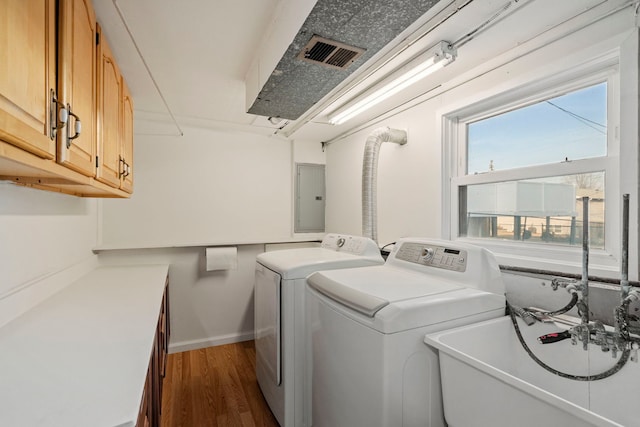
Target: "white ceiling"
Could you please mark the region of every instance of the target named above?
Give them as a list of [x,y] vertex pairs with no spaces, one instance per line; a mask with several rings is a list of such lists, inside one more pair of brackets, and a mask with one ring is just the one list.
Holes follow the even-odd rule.
[[[169,119],[167,105],[180,126],[195,124],[216,128],[240,129],[272,135],[277,128],[264,118],[246,113],[245,76],[265,39],[281,21],[281,17],[302,0],[93,0],[98,20],[126,79],[134,98],[137,117]],[[475,0],[434,30],[434,22],[459,6],[467,4],[468,0],[441,0],[439,4],[391,44],[400,45],[399,41],[413,38],[412,33],[433,29],[413,46],[417,49],[432,45],[441,40],[456,41],[488,19],[510,2],[512,14],[477,36],[460,48],[457,61],[356,120],[340,126],[332,126],[327,123],[325,107],[351,84],[359,82],[364,72],[374,69],[373,65],[390,57],[400,48],[391,45],[376,56],[320,102],[318,108],[281,131],[280,135],[303,139],[328,140],[388,110],[440,85],[463,80],[471,68],[481,66],[489,67],[496,57],[511,53],[515,55],[535,36],[548,33],[557,25],[602,3],[619,4],[625,0],[521,0],[517,2],[505,0]],[[286,21],[294,34],[304,21],[304,16]],[[284,52],[293,37],[281,41],[277,48]],[[303,0],[312,4],[316,0]],[[146,65],[136,49],[136,44]]]
[[[163,0],[102,0],[93,0],[98,20],[111,46],[117,61],[134,97],[136,113],[148,113],[167,114],[167,110],[123,23],[123,18],[170,109],[180,122],[187,118],[242,125],[249,125],[256,117],[245,113],[244,79],[252,57],[282,0],[193,0],[185,1]],[[122,13],[122,19],[118,13],[116,4]]]

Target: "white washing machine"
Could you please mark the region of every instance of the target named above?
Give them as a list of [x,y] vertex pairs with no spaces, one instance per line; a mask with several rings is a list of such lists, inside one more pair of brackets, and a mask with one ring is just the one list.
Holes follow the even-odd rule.
[[384,265],[364,268],[317,272],[309,276],[307,289],[308,367],[306,410],[313,427],[355,427],[446,426],[443,413],[437,352],[423,343],[425,333],[437,331],[505,315],[504,287],[496,260],[489,251],[462,243],[414,238],[404,238],[397,242]]
[[308,424],[304,415],[305,341],[305,325],[304,302],[306,277],[313,272],[325,269],[338,269],[379,265],[384,263],[377,245],[373,240],[363,237],[333,234],[328,234],[323,240],[320,247],[280,250],[262,253],[257,257],[255,277],[255,320],[256,376],[263,394],[271,410],[282,427],[300,427]]

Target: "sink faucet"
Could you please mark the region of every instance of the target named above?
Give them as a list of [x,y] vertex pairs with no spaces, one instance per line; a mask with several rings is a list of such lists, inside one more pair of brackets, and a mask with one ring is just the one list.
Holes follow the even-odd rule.
[[602,321],[598,320],[593,323],[592,330],[595,334],[595,337],[592,342],[595,344],[600,346],[603,352],[607,352],[610,350],[609,345],[609,340],[607,332],[604,325]]
[[582,277],[580,285],[577,287],[582,296],[577,305],[580,316],[583,324],[587,325],[589,322],[589,289],[588,276],[589,254],[589,197],[587,196],[582,197],[583,211],[583,222],[582,245]]
[[640,292],[636,289],[630,290],[628,278],[628,248],[629,226],[629,194],[623,194],[622,240],[621,257],[621,274],[620,287],[621,303],[614,311],[614,317],[616,341],[619,347],[626,344],[629,340],[629,305],[634,301],[638,300],[640,296]]
[[628,250],[629,228],[629,194],[623,194],[623,210],[622,227],[623,229],[622,234],[621,257],[621,278],[620,282],[621,294],[621,301],[624,302],[629,293],[630,287],[628,277]]
[[[629,323],[635,316],[629,315],[629,307],[632,302],[640,300],[640,287],[630,291],[627,274],[628,252],[627,247],[628,237],[623,237],[621,288],[622,299],[620,304],[615,310],[615,331],[608,330],[600,319],[589,323],[588,254],[588,198],[583,196],[583,240],[582,277],[579,285],[565,279],[552,279],[552,287],[554,291],[561,287],[566,288],[572,295],[573,304],[578,300],[578,311],[582,321],[567,331],[540,336],[537,340],[542,344],[561,341],[569,335],[572,344],[577,345],[578,341],[582,342],[584,350],[588,350],[588,343],[598,344],[603,352],[611,352],[613,359],[617,358],[618,351],[622,352],[620,357],[611,368],[597,374],[581,375],[576,375],[565,373],[553,368],[538,358],[531,350],[522,337],[515,315],[519,314],[523,317],[532,312],[524,313],[518,313],[518,309],[510,310],[511,319],[521,344],[533,360],[548,371],[565,378],[583,381],[592,381],[606,378],[618,372],[629,361],[638,362],[638,351],[640,347],[640,338],[631,335]],[[623,198],[624,202],[623,228],[628,234],[628,195],[624,194]]]
[[[583,347],[586,351],[589,342],[599,345],[603,351],[611,351],[613,358],[617,357],[617,352],[631,348],[633,352],[633,360],[637,361],[637,353],[639,338],[630,336],[629,327],[629,322],[632,318],[629,314],[629,307],[632,302],[640,300],[640,289],[631,289],[628,280],[628,245],[629,223],[629,194],[623,194],[623,232],[621,258],[621,278],[620,285],[621,301],[614,311],[614,331],[607,331],[603,323],[598,320],[589,324],[588,296],[588,232],[583,232],[583,268],[582,281],[577,287],[583,296],[578,303],[578,310],[581,316],[581,324],[574,327],[570,330],[572,343],[576,345],[578,340],[583,343]],[[584,228],[588,229],[587,221],[588,209],[588,201],[585,196],[583,200]]]

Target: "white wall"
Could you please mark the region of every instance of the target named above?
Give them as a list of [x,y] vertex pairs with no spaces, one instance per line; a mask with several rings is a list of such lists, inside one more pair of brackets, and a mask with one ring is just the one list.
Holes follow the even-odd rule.
[[[265,251],[265,243],[320,238],[319,234],[292,234],[294,166],[295,162],[324,163],[325,157],[320,144],[306,141],[290,141],[241,132],[185,127],[184,137],[137,134],[135,144],[135,191],[131,200],[102,200],[102,247],[110,249],[99,253],[100,262],[109,264],[170,263],[171,352],[176,352],[249,339],[253,339],[253,286],[256,255]],[[206,272],[203,267],[205,246],[236,245],[238,249],[238,270]],[[136,127],[147,132],[154,124],[145,123]]]
[[325,164],[326,160],[326,156],[321,143],[316,141],[307,141],[297,140],[293,142],[293,155],[295,163],[306,163]]
[[135,190],[130,200],[103,200],[102,245],[119,247],[167,247],[179,245],[200,245],[243,242],[250,243],[291,238],[291,151],[291,142],[254,134],[185,127],[183,137],[135,134]]
[[[437,103],[429,103],[384,122],[384,126],[406,130],[408,135],[408,143],[402,146],[390,143],[383,143],[380,149],[377,184],[378,190],[378,242],[384,245],[400,237],[413,236],[440,236],[440,197],[441,179],[440,172],[441,146],[433,130],[435,116]],[[376,125],[329,146],[327,150],[327,208],[326,217],[327,231],[362,235],[362,161],[366,139]]]
[[33,306],[70,283],[96,264],[96,257],[91,250],[95,245],[97,237],[97,201],[21,187],[7,182],[0,182],[0,326]]

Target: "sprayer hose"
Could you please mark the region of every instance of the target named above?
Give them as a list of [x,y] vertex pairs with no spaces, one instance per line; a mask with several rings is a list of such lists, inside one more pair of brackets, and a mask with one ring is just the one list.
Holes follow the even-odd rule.
[[548,365],[537,357],[528,346],[523,337],[519,327],[515,313],[510,304],[507,301],[507,306],[509,309],[509,314],[518,338],[525,351],[535,362],[546,370],[558,376],[572,380],[581,381],[593,381],[603,379],[615,374],[625,365],[629,358],[630,354],[630,349],[627,347],[623,350],[621,355],[614,366],[605,371],[595,375],[575,375],[562,372]]
[[554,311],[538,312],[533,313],[533,315],[539,314],[547,316],[555,316],[563,314],[567,312],[573,308],[577,303],[579,298],[577,293],[573,293],[572,299],[570,301],[567,305],[559,309]]

